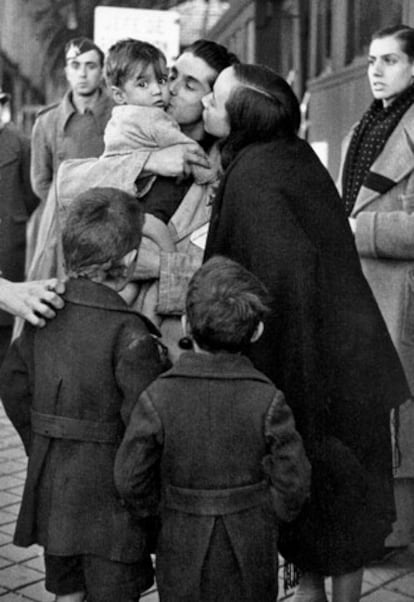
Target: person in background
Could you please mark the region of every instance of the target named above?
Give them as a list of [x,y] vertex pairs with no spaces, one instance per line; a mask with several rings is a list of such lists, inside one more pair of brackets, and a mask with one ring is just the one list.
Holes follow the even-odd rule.
[[115,481],[121,496],[143,518],[158,509],[156,501],[160,496],[161,530],[157,547],[156,577],[161,602],[175,602],[179,600],[242,602],[276,602],[278,585],[277,522],[296,517],[310,490],[310,468],[290,410],[281,391],[266,377],[255,369],[245,353],[262,335],[264,318],[267,313],[267,292],[260,281],[240,265],[226,258],[214,256],[195,273],[188,287],[184,327],[195,348],[183,354],[172,369],[160,377],[143,393],[134,409],[115,463]]
[[14,341],[0,371],[0,394],[7,414],[20,435],[29,458],[25,487],[14,538],[15,545],[26,547],[36,542],[45,548],[46,589],[56,594],[56,601],[80,602],[86,598],[91,602],[134,602],[153,582],[153,571],[147,543],[147,525],[134,519],[120,501],[114,485],[113,470],[115,454],[136,399],[155,377],[167,367],[161,354],[155,327],[143,317],[129,310],[119,293],[130,278],[140,242],[143,216],[134,198],[121,191],[110,188],[95,188],[87,191],[72,202],[63,233],[63,249],[69,279],[66,283],[65,306],[45,329],[37,329],[26,325],[21,336]]
[[283,78],[264,66],[241,64],[225,69],[217,78],[212,93],[204,99],[204,122],[207,133],[223,138],[221,145],[223,166],[226,170],[214,204],[204,259],[219,253],[239,262],[261,279],[272,297],[263,335],[252,348],[250,356],[256,368],[264,372],[285,394],[312,466],[312,490],[309,502],[295,520],[281,527],[280,550],[285,559],[300,569],[299,587],[292,599],[296,602],[327,602],[323,577],[332,576],[332,602],[358,602],[361,594],[363,567],[375,558],[391,528],[395,513],[392,486],[392,457],[389,427],[390,411],[410,398],[410,391],[398,357],[370,288],[363,275],[351,232],[335,185],[308,143],[297,136],[300,120],[299,104],[291,88]]
[[58,229],[56,201],[55,178],[59,165],[63,160],[71,158],[83,158],[100,155],[104,148],[103,137],[105,126],[111,115],[113,103],[103,86],[103,69],[104,55],[101,49],[90,39],[82,37],[71,40],[65,47],[65,73],[69,88],[61,101],[51,105],[40,111],[34,125],[32,136],[32,153],[31,178],[33,189],[42,202],[29,224],[28,280],[63,276],[58,270],[61,253],[58,243]]
[[[30,142],[16,127],[9,119],[10,115],[10,95],[0,90],[0,179],[1,183],[0,200],[0,273],[6,279],[13,281],[24,281],[25,271],[26,229],[27,221],[39,202],[32,190],[30,182]],[[8,313],[0,310],[0,365],[3,360],[12,336],[13,326],[13,317]]]
[[[373,33],[368,56],[368,78],[374,100],[345,141],[339,186],[352,230],[364,273],[377,301],[402,362],[412,392],[414,392],[414,121],[414,29],[404,25],[397,25]],[[400,407],[395,417],[398,431],[399,452],[396,458],[394,487],[397,515],[392,534],[386,539],[384,554],[396,547],[406,546],[414,541],[414,403],[410,400]]]

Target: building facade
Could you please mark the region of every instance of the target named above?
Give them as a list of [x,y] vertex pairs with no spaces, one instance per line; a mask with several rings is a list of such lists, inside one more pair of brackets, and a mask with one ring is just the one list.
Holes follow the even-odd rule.
[[414,2],[410,0],[232,0],[230,9],[209,33],[210,37],[227,45],[238,54],[243,61],[262,63],[273,68],[291,83],[301,103],[302,117],[302,135],[310,141],[333,176],[337,176],[343,137],[355,121],[360,117],[371,101],[371,96],[366,75],[367,53],[371,34],[382,27],[402,23],[414,26]]
[[25,0],[1,0],[0,5],[0,87],[12,96],[11,107],[12,117],[21,129],[30,130],[31,123],[24,123],[31,111],[35,112],[44,101],[42,67],[42,45],[36,30],[33,18],[33,4]]

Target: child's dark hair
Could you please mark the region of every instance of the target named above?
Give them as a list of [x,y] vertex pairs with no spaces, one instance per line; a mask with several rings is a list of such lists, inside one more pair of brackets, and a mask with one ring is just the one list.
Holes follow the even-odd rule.
[[118,41],[109,48],[105,62],[105,79],[108,86],[116,86],[122,88],[126,81],[131,78],[137,65],[141,64],[144,70],[148,65],[152,65],[157,78],[161,78],[166,76],[166,59],[162,51],[149,43],[131,38],[129,38]]
[[212,352],[226,351],[236,353],[247,349],[258,325],[265,317],[269,311],[267,304],[269,296],[265,287],[259,279],[237,262],[221,256],[215,256],[206,262],[194,275],[189,284],[186,301],[186,314],[192,337],[201,349]]
[[74,277],[96,278],[103,275],[108,280],[116,280],[124,275],[125,268],[120,261],[128,252],[139,247],[141,240],[144,215],[137,201],[132,195],[115,188],[107,187],[103,188],[92,188],[77,196],[71,204],[66,214],[62,237],[63,251],[66,270],[69,276]]

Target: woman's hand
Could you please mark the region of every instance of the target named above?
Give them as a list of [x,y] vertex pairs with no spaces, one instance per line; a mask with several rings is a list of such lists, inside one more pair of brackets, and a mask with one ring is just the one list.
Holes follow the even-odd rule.
[[26,320],[35,326],[43,327],[46,323],[45,318],[52,319],[56,314],[55,310],[60,309],[64,306],[64,302],[60,296],[64,292],[65,288],[64,284],[56,279],[18,283],[11,282],[0,278],[0,308],[16,316]]
[[198,144],[195,142],[191,144],[177,144],[173,146],[155,151],[150,154],[144,166],[144,172],[147,176],[149,173],[162,176],[173,177],[191,173],[191,165],[194,164],[209,168],[209,162],[206,154]]

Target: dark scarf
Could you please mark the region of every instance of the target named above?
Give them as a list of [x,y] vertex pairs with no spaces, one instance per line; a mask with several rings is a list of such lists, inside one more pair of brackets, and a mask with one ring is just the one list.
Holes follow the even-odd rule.
[[384,107],[381,100],[374,100],[368,110],[364,115],[354,131],[347,154],[344,166],[342,185],[344,202],[347,215],[351,213],[360,189],[362,185],[368,188],[384,193],[394,185],[393,181],[379,174],[375,174],[369,170],[381,152],[391,134],[405,113],[414,102],[414,85],[410,85],[389,107]]

